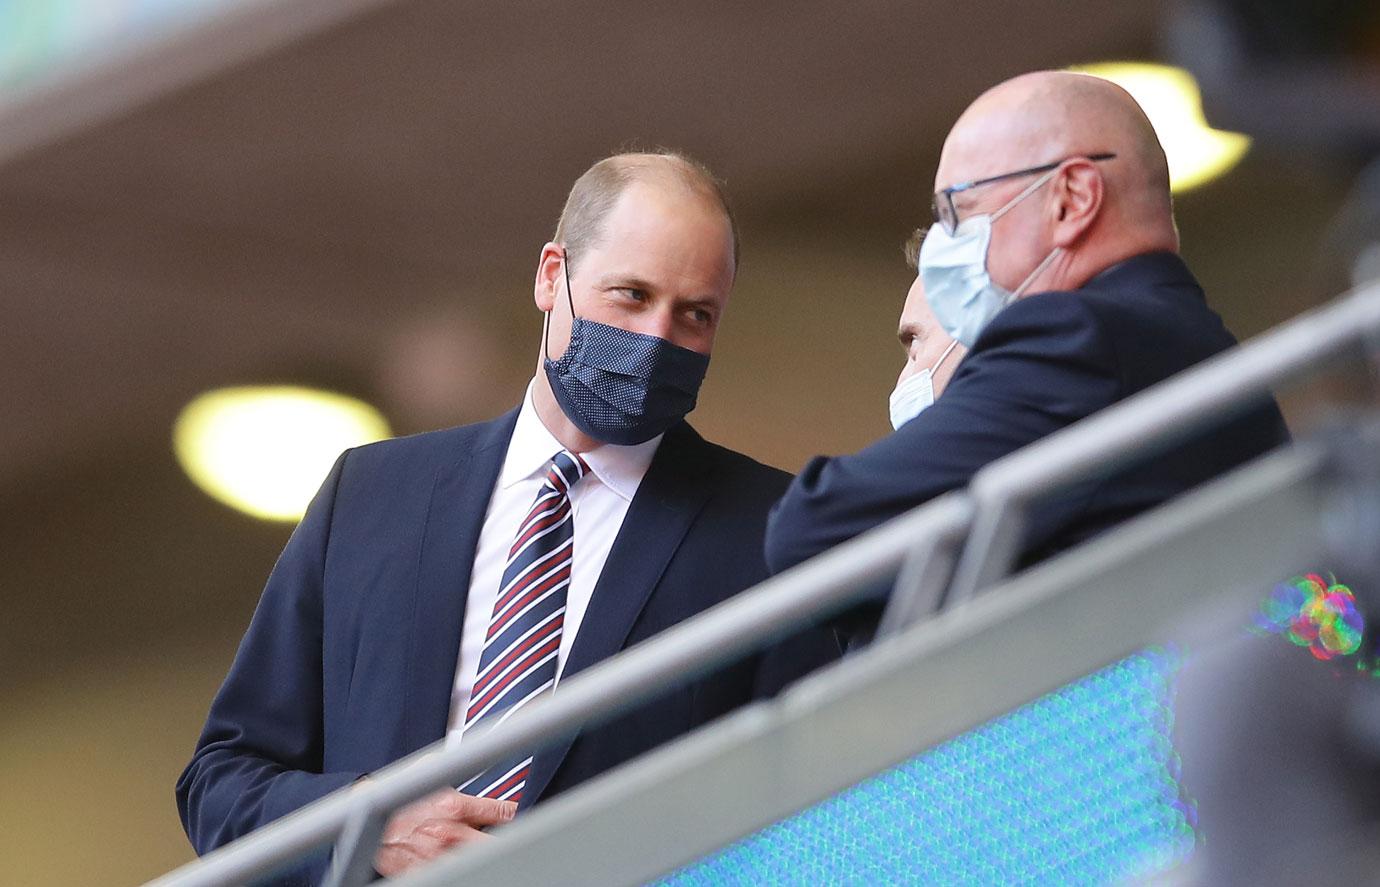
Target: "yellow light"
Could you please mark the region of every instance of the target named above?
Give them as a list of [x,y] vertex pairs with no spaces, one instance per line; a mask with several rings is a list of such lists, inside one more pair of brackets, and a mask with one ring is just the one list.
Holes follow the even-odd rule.
[[1204,117],[1198,85],[1193,77],[1182,69],[1157,64],[1118,62],[1074,67],[1072,70],[1104,78],[1126,89],[1138,102],[1149,118],[1166,153],[1170,174],[1171,190],[1177,193],[1189,190],[1224,174],[1237,164],[1251,145],[1247,135],[1210,128]]
[[298,521],[337,457],[344,449],[391,436],[387,422],[377,410],[361,401],[335,393],[294,386],[224,388],[201,395],[184,408],[174,425],[173,447],[180,464],[195,483],[214,498],[260,519]]

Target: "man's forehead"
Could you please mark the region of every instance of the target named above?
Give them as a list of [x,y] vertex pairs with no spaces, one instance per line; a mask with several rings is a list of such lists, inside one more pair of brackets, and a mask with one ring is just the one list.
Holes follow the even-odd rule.
[[587,257],[588,267],[603,286],[629,286],[651,290],[673,288],[694,296],[726,300],[733,281],[732,242],[731,231],[720,215],[685,203],[665,202],[653,199],[646,201],[630,201],[611,214],[599,240],[594,243]]
[[717,233],[731,246],[732,238],[731,225],[721,209],[705,195],[677,187],[656,187],[634,181],[623,191],[606,219],[605,232],[632,239],[679,238],[693,230]]
[[1045,136],[1001,107],[966,115],[957,122],[945,142],[935,179],[935,190],[999,175],[1043,162]]
[[924,327],[937,322],[925,298],[923,289],[917,281],[908,292],[899,318],[899,328]]
[[1016,152],[1003,147],[992,146],[984,150],[957,151],[944,157],[936,169],[934,188],[936,192],[952,187],[1004,174],[1029,165],[1027,161],[1017,158]]

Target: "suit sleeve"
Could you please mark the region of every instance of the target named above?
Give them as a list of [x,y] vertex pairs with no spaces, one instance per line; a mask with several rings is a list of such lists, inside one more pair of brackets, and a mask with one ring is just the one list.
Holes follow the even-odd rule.
[[[758,653],[751,661],[752,699],[772,698],[793,683],[821,668],[843,658],[843,644],[832,624],[808,624]],[[764,514],[770,503],[776,501],[785,490],[789,476],[774,471],[773,483],[756,508],[745,508],[744,512],[756,514],[755,537],[764,539]],[[751,581],[752,586],[767,578],[765,563],[760,560]]]
[[955,488],[965,487],[980,468],[1115,401],[1122,387],[1115,359],[1090,308],[1074,293],[1052,292],[1021,300],[1001,313],[979,339],[942,396],[931,407],[893,433],[855,454],[811,460],[774,508],[767,523],[766,552],[770,571],[780,572]]
[[196,851],[201,855],[356,780],[361,772],[323,772],[322,617],[323,579],[333,506],[347,453],[337,462],[277,562],[226,679],[215,698],[192,759],[177,783],[176,792],[182,823]]

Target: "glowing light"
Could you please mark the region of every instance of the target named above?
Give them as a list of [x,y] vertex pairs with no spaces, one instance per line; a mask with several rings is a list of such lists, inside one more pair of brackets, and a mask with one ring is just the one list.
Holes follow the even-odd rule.
[[1310,573],[1277,585],[1269,598],[1263,602],[1256,618],[1256,625],[1262,631],[1281,635],[1296,645],[1307,648],[1314,657],[1321,660],[1330,660],[1355,653],[1360,649],[1364,630],[1364,620],[1357,606],[1355,597],[1350,588],[1337,582],[1334,576]]
[[201,489],[222,502],[261,519],[298,521],[335,460],[344,449],[391,436],[386,420],[370,405],[343,395],[296,386],[225,388],[200,395],[183,410],[175,424],[173,436],[174,451],[184,470]]
[[1107,79],[1127,90],[1141,106],[1149,118],[1166,153],[1169,167],[1171,190],[1175,192],[1187,191],[1224,174],[1237,164],[1250,146],[1250,138],[1246,135],[1211,128],[1204,117],[1198,85],[1189,73],[1181,69],[1157,64],[1116,62],[1074,67],[1073,70]]

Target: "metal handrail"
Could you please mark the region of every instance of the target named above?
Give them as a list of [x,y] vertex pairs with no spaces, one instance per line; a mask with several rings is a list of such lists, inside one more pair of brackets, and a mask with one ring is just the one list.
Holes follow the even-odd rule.
[[[775,698],[737,710],[723,719],[571,789],[503,828],[501,839],[472,846],[398,879],[397,887],[497,884],[512,887],[641,885],[720,850],[745,866],[739,872],[789,873],[782,834],[802,836],[802,820],[787,821],[773,840],[771,826],[877,776],[923,752],[1147,646],[1190,641],[1206,620],[1226,631],[1239,630],[1260,602],[1260,590],[1336,549],[1325,524],[1339,489],[1353,489],[1354,482],[1333,459],[1352,442],[1340,439],[1299,442],[1263,456],[1014,577],[964,607],[953,608],[804,679]],[[783,850],[769,862],[742,846],[724,849],[744,838]],[[1218,606],[1228,604],[1238,620],[1227,629]],[[847,839],[836,846],[848,858]]]
[[[973,518],[974,499],[958,491],[934,500],[823,555],[767,581],[567,681],[559,692],[513,715],[499,737],[485,731],[453,749],[439,750],[441,742],[379,772],[375,779],[323,799],[154,882],[161,887],[238,883],[256,877],[340,837],[348,825],[365,840],[352,841],[350,857],[372,852],[378,834],[367,823],[442,786],[457,784],[499,760],[513,746],[537,748],[615,715],[809,623],[840,611],[868,594],[873,584],[894,575],[917,545],[962,531]],[[1020,530],[1016,503],[1087,474],[1102,471],[1171,436],[1165,426],[1198,427],[1215,411],[1240,405],[1299,372],[1316,368],[1339,349],[1380,335],[1380,284],[1374,284],[1300,317],[1147,391],[998,461],[978,474],[969,490],[982,509],[960,563],[950,601],[959,600],[1010,568]],[[360,872],[357,857],[341,861],[335,873]],[[924,575],[923,564],[907,568],[910,575]],[[353,874],[338,883],[359,883]]]

